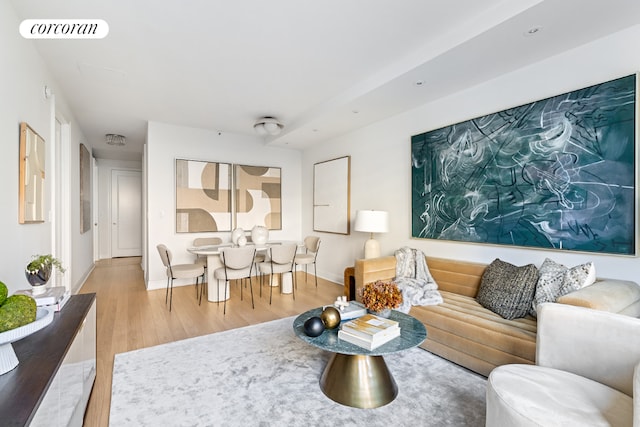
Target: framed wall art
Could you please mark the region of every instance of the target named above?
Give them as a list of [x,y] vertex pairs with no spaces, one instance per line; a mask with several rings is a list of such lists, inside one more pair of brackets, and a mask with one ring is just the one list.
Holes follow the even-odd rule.
[[270,230],[282,230],[281,183],[281,169],[277,167],[238,165],[234,167],[235,203],[235,227],[250,230],[256,225],[265,227]]
[[636,75],[624,77],[423,133],[411,137],[412,213],[412,237],[540,248],[630,255],[635,254],[636,140]]
[[90,230],[92,221],[91,208],[91,196],[90,153],[84,144],[80,144],[79,149],[80,193],[80,229],[82,234]]
[[227,231],[231,231],[231,164],[225,163],[190,160],[176,159],[176,232],[182,233]]
[[23,224],[44,222],[45,184],[45,158],[46,156],[44,139],[33,130],[28,124],[20,122],[19,136],[19,223]]
[[313,191],[313,231],[350,235],[350,156],[338,158],[314,164]]

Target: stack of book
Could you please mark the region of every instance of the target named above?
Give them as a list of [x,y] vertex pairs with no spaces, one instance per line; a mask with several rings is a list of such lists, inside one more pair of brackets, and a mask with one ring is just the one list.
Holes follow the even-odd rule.
[[342,324],[341,328],[338,332],[338,337],[343,340],[359,346],[368,350],[372,350],[386,343],[400,335],[400,327],[397,321],[379,317],[371,314],[367,314],[358,318],[349,321]]
[[38,307],[46,307],[53,308],[55,312],[60,311],[64,306],[70,297],[70,292],[64,287],[51,287],[46,289],[44,293],[36,294],[34,295],[32,289],[19,290],[14,293],[17,294],[21,294],[30,296],[34,299]]
[[[339,310],[340,314],[341,320],[344,321],[356,318],[367,314],[367,310],[364,305],[358,302],[354,301],[345,302],[341,299],[339,304],[337,302],[332,306]],[[327,307],[326,305],[323,309]]]

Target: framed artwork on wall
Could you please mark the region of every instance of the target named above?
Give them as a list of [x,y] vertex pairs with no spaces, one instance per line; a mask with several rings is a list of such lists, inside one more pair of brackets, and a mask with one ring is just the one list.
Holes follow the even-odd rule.
[[90,163],[90,154],[84,144],[79,144],[79,151],[80,191],[80,230],[82,234],[91,229],[92,216],[91,213],[91,186]]
[[314,164],[313,193],[313,231],[350,235],[350,156],[342,157]]
[[19,128],[19,224],[36,223],[40,223],[44,222],[45,185],[45,158],[46,156],[44,139],[27,124],[22,122]]
[[181,233],[231,231],[231,164],[225,163],[190,160],[176,159],[176,232]]
[[636,188],[636,75],[624,77],[423,133],[411,137],[412,213],[412,237],[539,248],[630,255],[636,252],[635,210]]
[[281,169],[277,167],[238,165],[234,166],[235,204],[235,228],[241,228],[245,230],[250,230],[256,225],[265,227],[270,230],[278,230],[282,229]]

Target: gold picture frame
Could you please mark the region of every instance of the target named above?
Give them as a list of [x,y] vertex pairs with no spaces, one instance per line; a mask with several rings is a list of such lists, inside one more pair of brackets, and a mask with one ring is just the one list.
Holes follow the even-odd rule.
[[19,174],[19,224],[44,223],[45,170],[45,140],[26,123],[20,123]]

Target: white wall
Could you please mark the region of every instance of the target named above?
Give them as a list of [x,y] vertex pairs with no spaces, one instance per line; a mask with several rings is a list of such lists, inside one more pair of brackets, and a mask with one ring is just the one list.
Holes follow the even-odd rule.
[[147,241],[148,252],[146,273],[148,289],[156,289],[166,286],[166,275],[156,248],[158,244],[163,243],[173,252],[174,263],[193,262],[194,256],[186,251],[196,237],[220,236],[224,241],[230,241],[230,232],[210,233],[175,233],[175,158],[249,165],[277,167],[281,167],[282,195],[282,230],[270,230],[270,239],[283,240],[299,240],[301,228],[301,207],[300,203],[301,183],[301,152],[267,146],[260,138],[256,137],[215,132],[199,129],[155,122],[150,122],[148,126],[146,156],[147,178]]
[[[640,25],[487,82],[462,92],[377,123],[352,133],[330,140],[304,152],[303,159],[303,234],[312,233],[312,168],[314,163],[345,155],[352,155],[351,208],[351,220],[358,209],[381,209],[390,211],[391,228],[389,233],[377,235],[383,255],[392,255],[397,248],[406,245],[423,250],[427,255],[487,263],[497,257],[516,264],[534,263],[539,266],[547,256],[567,265],[574,265],[589,260],[594,260],[599,276],[640,281],[640,264],[635,257],[613,256],[557,251],[534,250],[512,247],[461,243],[411,238],[411,207],[410,136],[483,115],[637,72],[640,68],[640,50],[636,47],[640,36]],[[344,268],[353,264],[355,259],[363,256],[363,245],[368,235],[352,231],[350,236],[314,233],[321,236],[322,244],[318,259],[318,274],[341,283]]]
[[[10,293],[29,287],[24,275],[24,268],[34,254],[54,253],[52,242],[52,224],[49,219],[52,208],[51,194],[54,190],[53,181],[54,114],[56,108],[70,123],[70,189],[63,189],[69,193],[68,213],[71,217],[71,227],[69,241],[72,247],[72,260],[61,259],[67,268],[72,288],[77,289],[93,265],[91,254],[92,242],[91,233],[80,235],[79,211],[79,145],[84,139],[80,129],[76,126],[73,114],[67,106],[63,94],[47,70],[32,41],[23,39],[18,32],[19,20],[9,2],[0,2],[0,50],[3,60],[0,76],[0,138],[3,154],[0,158],[0,193],[4,201],[0,213],[0,280],[8,286]],[[48,189],[45,201],[45,222],[37,224],[18,224],[19,123],[25,121],[46,140],[46,185]],[[52,89],[55,96],[46,100],[44,95],[45,85]]]

